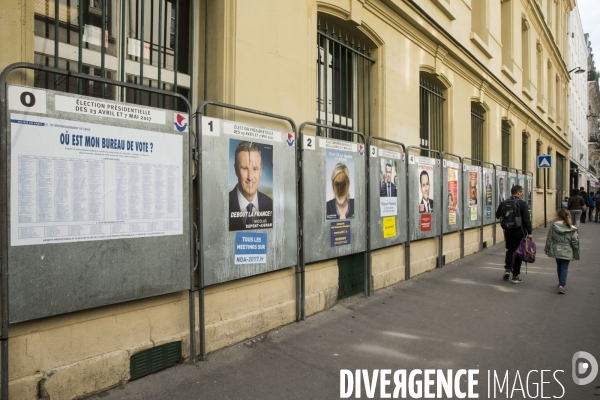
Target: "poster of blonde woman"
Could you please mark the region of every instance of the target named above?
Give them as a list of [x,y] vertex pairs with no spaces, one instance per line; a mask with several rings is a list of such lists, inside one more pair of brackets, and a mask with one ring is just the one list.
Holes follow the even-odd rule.
[[353,180],[355,167],[354,164],[354,154],[341,151],[331,150],[327,150],[326,167],[326,219],[349,219],[354,218],[354,212],[355,208],[354,201],[354,191]]

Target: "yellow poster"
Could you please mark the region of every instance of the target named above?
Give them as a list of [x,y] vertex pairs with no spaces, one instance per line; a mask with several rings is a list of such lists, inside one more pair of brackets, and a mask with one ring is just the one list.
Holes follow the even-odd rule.
[[449,219],[449,224],[451,225],[455,225],[456,223],[456,212],[450,212],[448,213]]
[[471,221],[473,221],[477,220],[478,215],[478,207],[474,206],[476,207],[470,207],[471,215]]
[[388,217],[384,217],[383,220],[383,234],[384,238],[388,238],[395,237],[396,235],[396,218],[395,216],[392,216]]

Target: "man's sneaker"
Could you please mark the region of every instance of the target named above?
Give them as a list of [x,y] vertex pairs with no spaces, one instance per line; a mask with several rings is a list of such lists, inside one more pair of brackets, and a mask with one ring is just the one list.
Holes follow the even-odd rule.
[[561,294],[565,294],[566,292],[565,288],[563,286],[559,286],[559,293]]
[[505,271],[503,277],[504,280],[509,280],[510,276],[510,271],[506,270]]
[[518,276],[513,276],[512,281],[511,279],[511,283],[512,283],[516,284],[521,283],[523,282],[521,278]]

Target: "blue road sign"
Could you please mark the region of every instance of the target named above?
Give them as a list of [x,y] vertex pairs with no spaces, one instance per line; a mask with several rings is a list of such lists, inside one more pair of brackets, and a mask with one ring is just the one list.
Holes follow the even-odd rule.
[[550,155],[541,155],[537,157],[537,167],[540,168],[551,168],[552,166],[552,156]]

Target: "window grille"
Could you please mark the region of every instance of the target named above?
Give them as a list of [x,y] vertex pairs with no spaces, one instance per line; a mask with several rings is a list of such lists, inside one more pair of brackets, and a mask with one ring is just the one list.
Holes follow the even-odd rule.
[[510,168],[510,128],[507,124],[503,123],[502,126],[502,141],[501,145],[502,149],[502,165]]
[[[541,183],[540,174],[540,170],[539,168],[535,168],[536,172],[536,187],[539,188],[540,188]],[[537,157],[541,155],[541,142],[537,141],[539,142],[536,142],[536,164],[537,162]]]
[[[194,2],[190,0],[34,0],[35,24],[35,63],[126,82],[134,82],[179,93],[192,100],[192,65],[194,58],[193,22],[194,18]],[[101,83],[86,82],[82,80],[40,72],[34,78],[34,86],[58,90],[63,90],[98,97],[161,107],[166,101],[165,107],[183,110],[184,105],[173,101],[141,93],[131,93],[123,88],[117,89]]]
[[[361,44],[353,38],[349,39],[347,34],[343,35],[338,28],[337,34],[334,26],[330,32],[327,23],[323,29],[319,21],[317,36],[317,92],[316,119],[318,123],[359,131],[368,136],[371,130],[370,81],[370,68],[376,61],[370,57],[371,49],[367,49],[365,43]],[[326,136],[346,140],[353,140],[352,135],[331,130]]]
[[420,79],[420,147],[438,151],[443,151],[443,131],[444,103],[445,99],[443,95],[443,88],[425,79]]
[[483,161],[484,153],[484,126],[485,120],[483,112],[472,106],[471,113],[471,156],[473,159]]
[[522,168],[520,168],[524,171],[527,171],[527,161],[528,145],[528,141],[527,137],[523,134],[522,141]]

